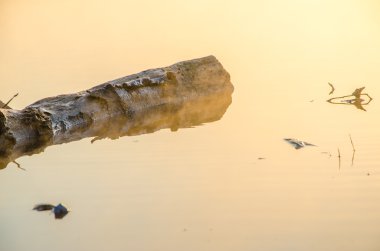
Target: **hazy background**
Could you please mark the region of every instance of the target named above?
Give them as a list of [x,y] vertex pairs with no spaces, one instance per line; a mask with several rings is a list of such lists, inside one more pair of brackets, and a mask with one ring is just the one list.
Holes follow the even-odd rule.
[[[232,104],[221,121],[192,129],[180,130],[175,133],[165,130],[150,135],[98,141],[91,146],[90,139],[49,148],[42,154],[18,159],[27,172],[23,172],[11,165],[0,173],[0,250],[12,251],[27,250],[219,250],[363,250],[380,250],[380,160],[379,153],[380,127],[378,98],[380,94],[380,3],[376,1],[329,1],[325,0],[275,1],[94,1],[0,0],[0,99],[5,101],[16,93],[21,93],[10,105],[18,110],[39,99],[60,94],[81,91],[103,82],[150,68],[165,66],[180,61],[214,54],[230,74],[235,88]],[[336,89],[335,95],[349,95],[355,88],[366,86],[366,91],[375,99],[363,112],[352,107],[327,104],[330,88],[326,82],[332,82]],[[63,221],[55,221],[51,215],[31,211],[33,205],[40,202],[64,203],[73,210]],[[285,137],[294,137],[309,141],[319,146],[296,151],[281,140]],[[349,133],[353,138],[357,150],[353,166]],[[338,169],[337,148],[341,150],[342,162]],[[331,152],[330,157],[322,151]]]

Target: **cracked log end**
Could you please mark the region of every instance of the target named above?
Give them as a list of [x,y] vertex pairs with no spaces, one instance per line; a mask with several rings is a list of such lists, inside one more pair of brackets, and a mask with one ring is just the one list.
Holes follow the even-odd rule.
[[154,132],[163,128],[169,128],[174,131],[180,128],[190,127],[220,119],[232,101],[231,96],[233,89],[229,75],[214,56],[180,62],[168,67],[152,69],[104,83],[82,92],[57,96],[43,99],[34,103],[22,110],[6,109],[0,109],[0,155],[5,163],[25,154],[31,154],[42,151],[48,145],[64,143],[88,137],[104,138],[108,137],[113,139],[126,135],[135,135]]

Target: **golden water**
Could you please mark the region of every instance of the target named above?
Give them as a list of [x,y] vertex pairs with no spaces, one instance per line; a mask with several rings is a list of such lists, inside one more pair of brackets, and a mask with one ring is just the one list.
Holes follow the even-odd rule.
[[[0,0],[0,100],[6,100],[16,93],[21,93],[10,105],[14,108],[21,108],[41,98],[84,90],[102,82],[150,68],[165,66],[179,61],[214,54],[231,75],[235,90],[232,103],[222,120],[199,127],[172,132],[164,130],[151,134],[90,143],[90,139],[47,148],[44,153],[18,159],[25,172],[11,165],[0,172],[0,250],[8,251],[31,250],[166,250],[219,250],[287,250],[291,251],[306,250],[380,250],[380,107],[377,100],[380,95],[380,4],[375,0],[353,1],[302,0],[279,1],[94,1]],[[374,99],[361,110],[352,105],[336,105],[326,102],[329,98],[348,95],[361,86]],[[55,221],[52,215],[31,211],[34,205],[41,202],[64,203],[72,210],[63,220]],[[287,137],[299,138],[318,146],[296,150],[282,140]],[[328,82],[332,83],[336,90],[331,96]],[[354,157],[349,135],[351,135],[356,151]]]

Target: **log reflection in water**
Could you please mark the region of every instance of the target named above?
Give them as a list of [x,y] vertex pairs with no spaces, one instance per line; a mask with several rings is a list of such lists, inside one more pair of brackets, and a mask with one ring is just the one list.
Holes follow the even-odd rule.
[[4,168],[12,161],[23,155],[30,155],[42,152],[47,146],[71,142],[88,137],[96,137],[93,141],[107,137],[113,139],[123,136],[127,136],[151,133],[164,128],[169,128],[173,131],[219,120],[223,115],[232,101],[233,88],[229,75],[214,56],[180,62],[168,67],[149,70],[111,81],[82,92],[43,99],[21,110],[7,109],[0,109],[0,168]]

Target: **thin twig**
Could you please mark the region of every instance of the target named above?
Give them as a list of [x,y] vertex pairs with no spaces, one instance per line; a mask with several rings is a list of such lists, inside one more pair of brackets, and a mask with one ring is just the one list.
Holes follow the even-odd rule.
[[351,165],[352,167],[354,162],[355,156],[355,151],[353,151],[352,158]]
[[341,163],[341,156],[339,148],[338,147],[338,153],[339,165],[339,169],[340,171]]
[[15,161],[11,161],[15,164],[16,164],[19,169],[26,171],[26,169],[22,168],[20,164],[14,160]]
[[355,155],[356,150],[354,146],[354,145],[351,135],[349,134],[350,141],[352,146],[353,151],[352,158],[351,166],[353,166]]
[[354,146],[352,138],[350,134],[349,135],[349,136],[354,153],[356,150]]
[[91,144],[92,144],[96,141],[104,139],[104,137],[97,136],[95,137],[91,140]]
[[328,83],[332,89],[329,94],[330,96],[335,90],[334,86],[330,83]]
[[8,102],[4,104],[2,108],[5,108],[13,99],[19,95],[19,93],[18,93],[14,95]]

